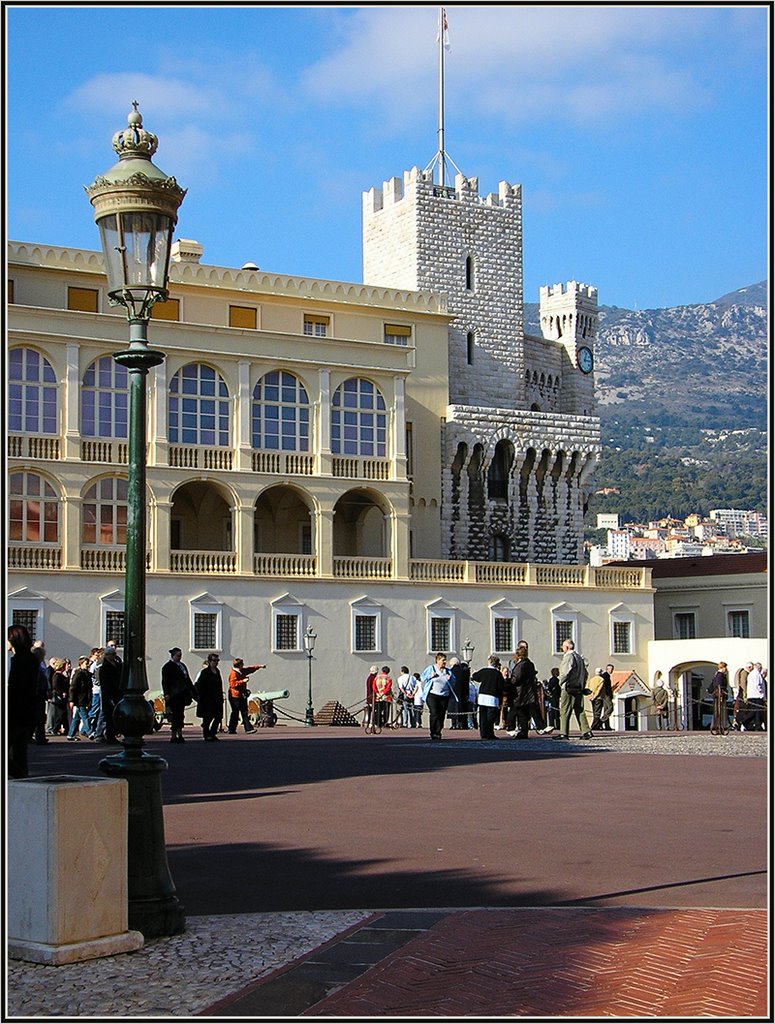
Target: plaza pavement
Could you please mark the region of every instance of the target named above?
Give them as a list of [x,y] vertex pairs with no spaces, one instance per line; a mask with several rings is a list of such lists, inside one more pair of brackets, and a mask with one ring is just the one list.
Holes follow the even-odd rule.
[[[141,1018],[210,1016],[217,1018],[407,1018],[440,1017],[768,1019],[768,737],[764,734],[623,734],[566,742],[550,738],[481,742],[474,733],[447,731],[441,743],[431,743],[424,731],[403,730],[369,738],[356,729],[280,727],[206,744],[189,728],[186,744],[170,745],[164,731],[147,742],[170,763],[163,777],[166,838],[171,872],[188,917],[185,935],[150,942],[138,952],[59,968],[11,962],[5,980],[8,1019],[52,1017]],[[95,774],[107,748],[55,739],[44,747],[31,747],[31,774]]]

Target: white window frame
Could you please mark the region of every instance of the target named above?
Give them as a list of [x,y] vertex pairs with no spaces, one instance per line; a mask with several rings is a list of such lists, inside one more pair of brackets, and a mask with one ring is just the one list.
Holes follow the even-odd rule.
[[749,604],[727,603],[723,605],[725,624],[725,636],[732,638],[735,636],[731,629],[731,615],[735,613],[741,614],[746,613],[748,617],[748,631],[749,635],[747,638],[743,637],[742,639],[750,639],[753,619],[753,606]]
[[427,654],[433,654],[440,653],[432,645],[432,630],[431,623],[434,618],[444,618],[450,620],[449,649],[443,653],[450,654],[457,650],[457,637],[458,633],[457,620],[460,611],[444,599],[440,598],[426,606],[426,638]]
[[673,639],[679,640],[682,639],[678,634],[677,622],[676,615],[692,615],[694,619],[694,638],[682,638],[685,639],[698,639],[699,605],[692,605],[680,606],[670,606],[671,623]]
[[[314,311],[308,310],[302,313],[302,333],[304,337],[319,338],[323,337],[327,338],[334,337],[334,325],[333,316],[330,312]],[[326,321],[326,329],[323,334],[317,333],[314,329],[315,322],[321,322]],[[313,330],[307,332],[305,328],[308,322],[313,326]]]
[[[622,657],[633,656],[636,652],[635,614],[628,607],[623,604],[618,604],[609,610],[609,647],[611,656]],[[619,651],[615,650],[614,623],[625,623],[629,624],[629,651]]]
[[563,651],[557,648],[557,623],[561,621],[571,623],[571,634],[570,638],[574,641],[575,646],[579,648],[579,612],[568,604],[564,602],[550,610],[551,622],[551,632],[553,655],[562,655]]
[[[282,655],[303,652],[303,640],[305,613],[305,605],[288,592],[271,602],[271,626],[270,649],[272,653]],[[277,620],[280,615],[294,616],[297,620],[296,639],[296,647],[290,648],[281,648],[277,646]]]
[[[397,347],[406,347],[412,345],[414,341],[414,335],[413,324],[393,320],[384,322],[383,327],[383,342]],[[399,329],[399,333],[395,333],[389,332],[388,328],[395,328]]]
[[[119,590],[115,590],[100,597],[100,640],[101,646],[105,646],[108,638],[107,633],[107,616],[108,612],[119,612],[125,614],[124,594]],[[126,618],[124,618],[125,634],[126,640]],[[118,648],[120,651],[124,648]]]
[[[491,640],[490,647],[491,652],[495,654],[506,654],[513,655],[520,636],[520,609],[504,599],[497,602],[490,606],[490,636]],[[506,619],[512,621],[512,637],[513,645],[507,650],[502,650],[497,647],[495,624],[496,619]]]
[[[190,650],[203,653],[212,652],[221,653],[223,649],[223,603],[218,600],[208,593],[204,593],[189,601],[190,645]],[[200,647],[195,645],[195,617],[198,614],[215,615],[215,642],[214,646]]]
[[35,630],[36,634],[34,640],[45,640],[45,619],[44,610],[46,598],[39,594],[25,587],[15,592],[7,597],[8,620],[10,624],[13,620],[13,611],[26,611],[35,612],[36,616]]
[[[350,602],[351,644],[351,654],[381,654],[383,650],[383,606],[379,603],[366,596]],[[360,616],[366,616],[375,618],[375,642],[376,646],[372,649],[361,649],[356,647],[356,619]]]

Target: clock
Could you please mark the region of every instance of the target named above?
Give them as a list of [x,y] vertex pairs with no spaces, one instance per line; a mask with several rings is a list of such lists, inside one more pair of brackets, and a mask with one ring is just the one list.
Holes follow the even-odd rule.
[[583,346],[578,349],[577,356],[578,367],[585,374],[592,372],[594,364],[594,359],[593,354],[590,348],[586,346]]

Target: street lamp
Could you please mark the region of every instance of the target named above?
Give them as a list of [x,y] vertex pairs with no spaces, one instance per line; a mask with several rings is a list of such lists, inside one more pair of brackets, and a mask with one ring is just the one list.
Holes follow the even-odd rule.
[[461,650],[462,655],[465,662],[470,664],[475,650],[475,645],[473,645],[467,636]]
[[152,731],[153,713],[144,695],[148,688],[146,669],[146,385],[148,370],[162,363],[166,354],[147,348],[147,329],[153,303],[166,299],[172,234],[185,190],[152,163],[159,139],[144,129],[136,100],[125,127],[113,136],[113,147],[120,157],[118,163],[86,188],[101,238],[111,304],[125,306],[129,324],[129,348],[113,355],[116,362],[127,368],[129,379],[129,415],[126,560],[125,581],[125,651],[121,698],[114,710],[114,730],[123,737],[123,752],[103,759],[99,767],[105,774],[126,779],[129,788],[128,865],[129,928],[141,931],[146,939],[177,934],[185,930],[185,916],[169,871],[165,847],[160,774],[168,766],[163,758],[143,752],[144,736]]
[[312,699],[312,665],[313,653],[317,636],[310,624],[303,636],[304,647],[308,658],[308,701],[305,716],[305,726],[315,726],[314,711]]

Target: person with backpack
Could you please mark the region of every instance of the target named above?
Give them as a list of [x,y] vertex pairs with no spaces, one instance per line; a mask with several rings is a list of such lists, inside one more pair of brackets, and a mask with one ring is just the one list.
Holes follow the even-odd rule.
[[559,739],[569,739],[569,728],[571,715],[575,715],[579,725],[582,739],[593,739],[593,734],[589,725],[584,705],[584,694],[590,692],[587,688],[588,671],[581,655],[575,649],[575,642],[568,638],[562,644],[563,656],[560,667],[560,728]]

